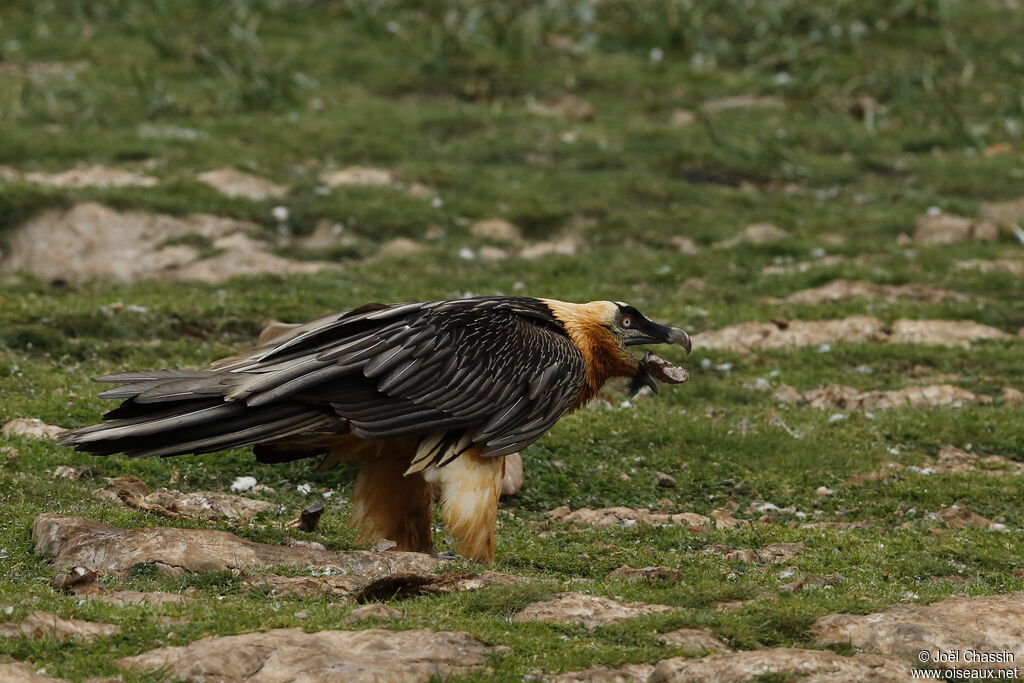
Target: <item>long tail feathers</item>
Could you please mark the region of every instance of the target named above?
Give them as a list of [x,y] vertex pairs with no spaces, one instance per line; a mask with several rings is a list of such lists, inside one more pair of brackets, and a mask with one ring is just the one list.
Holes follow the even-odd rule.
[[96,455],[123,453],[135,457],[204,453],[255,444],[265,443],[311,433],[337,431],[341,425],[339,417],[300,403],[271,404],[253,407],[242,401],[225,401],[223,395],[230,389],[224,381],[227,373],[215,371],[174,371],[167,370],[122,373],[101,378],[101,382],[124,383],[119,387],[105,392],[100,396],[123,399],[122,405],[106,414],[107,422],[66,433],[60,443]]

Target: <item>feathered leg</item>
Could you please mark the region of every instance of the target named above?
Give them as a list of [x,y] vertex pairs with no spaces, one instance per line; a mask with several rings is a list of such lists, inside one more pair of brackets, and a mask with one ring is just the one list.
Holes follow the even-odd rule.
[[475,448],[461,455],[451,462],[442,467],[429,466],[423,470],[425,481],[437,484],[441,491],[442,513],[449,531],[457,538],[459,553],[476,561],[489,564],[494,560],[496,516],[504,470],[504,457],[482,458]]
[[359,459],[360,468],[355,484],[350,526],[359,529],[359,542],[366,543],[383,538],[397,542],[396,550],[433,553],[432,537],[433,499],[431,488],[420,473],[403,476],[411,455],[405,442],[377,442],[378,447]]

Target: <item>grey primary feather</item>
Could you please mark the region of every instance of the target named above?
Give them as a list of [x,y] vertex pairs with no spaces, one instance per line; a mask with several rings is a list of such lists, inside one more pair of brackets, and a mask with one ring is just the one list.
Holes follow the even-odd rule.
[[371,439],[423,435],[412,468],[445,463],[470,448],[479,448],[484,455],[497,456],[520,450],[538,438],[577,403],[585,384],[585,359],[542,301],[520,297],[482,297],[447,301],[368,306],[327,317],[290,330],[261,347],[198,371],[146,370],[109,375],[99,381],[123,384],[101,395],[125,400],[106,423],[66,434],[63,442],[97,454],[166,455],[208,451],[253,444],[291,443],[307,434],[351,433]]

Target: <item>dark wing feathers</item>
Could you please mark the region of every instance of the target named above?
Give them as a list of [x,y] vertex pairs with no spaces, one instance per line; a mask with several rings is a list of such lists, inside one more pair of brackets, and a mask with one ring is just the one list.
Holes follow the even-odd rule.
[[126,401],[108,416],[126,418],[71,433],[64,441],[93,452],[125,452],[138,455],[164,455],[215,450],[255,443],[276,458],[272,445],[306,431],[352,433],[367,438],[424,435],[416,460],[418,467],[447,461],[473,446],[480,447],[484,455],[498,456],[517,451],[536,440],[576,403],[585,383],[585,363],[582,355],[542,302],[528,298],[484,297],[459,300],[385,305],[373,304],[296,327],[251,352],[217,363],[202,371],[139,371],[108,376],[99,380],[124,384],[101,395]]

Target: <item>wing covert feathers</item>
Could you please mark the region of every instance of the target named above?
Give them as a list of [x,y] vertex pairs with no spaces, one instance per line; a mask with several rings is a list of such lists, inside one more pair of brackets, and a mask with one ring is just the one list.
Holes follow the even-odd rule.
[[[418,471],[431,464],[440,466],[471,449],[483,456],[499,456],[518,451],[536,440],[564,414],[577,406],[588,382],[585,357],[544,301],[520,297],[481,297],[457,300],[387,305],[373,304],[294,327],[249,352],[215,363],[204,370],[149,370],[119,373],[98,380],[121,385],[103,392],[102,397],[123,400],[122,406],[108,413],[109,422],[68,433],[63,442],[95,454],[166,455],[206,452],[256,443],[267,458],[288,459],[289,451],[276,452],[274,442],[301,444],[303,438],[322,439],[325,435],[350,433],[364,438],[422,437],[408,471]],[[310,452],[323,453],[322,444]]]

